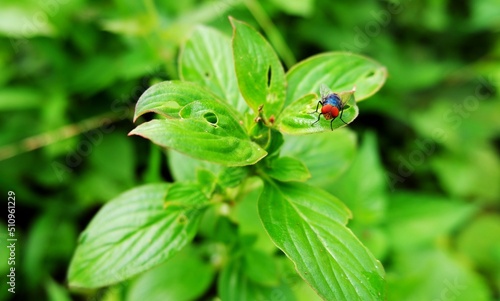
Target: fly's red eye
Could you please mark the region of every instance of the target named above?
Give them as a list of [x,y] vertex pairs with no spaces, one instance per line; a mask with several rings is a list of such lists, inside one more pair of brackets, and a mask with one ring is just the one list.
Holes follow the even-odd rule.
[[[322,107],[321,112],[323,114],[330,114],[330,113],[334,107],[330,105],[326,105]],[[338,113],[338,110],[337,111]]]
[[331,114],[334,118],[338,116],[339,114],[339,109],[337,107],[333,107],[332,105],[331,111],[330,109]]

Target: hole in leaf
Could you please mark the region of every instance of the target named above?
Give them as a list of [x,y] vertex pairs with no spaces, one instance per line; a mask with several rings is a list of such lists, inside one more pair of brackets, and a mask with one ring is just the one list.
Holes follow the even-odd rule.
[[180,224],[186,224],[188,221],[187,217],[184,215],[182,215],[177,218],[177,223]]
[[271,66],[268,67],[267,78],[267,86],[270,87],[271,83],[272,74],[272,70]]
[[210,78],[210,73],[206,71],[204,74],[204,75],[206,78]]
[[212,112],[208,112],[204,114],[203,117],[206,121],[212,125],[216,125],[218,121],[218,119],[216,115]]
[[365,77],[365,78],[369,78],[375,75],[375,71],[371,71],[367,73]]

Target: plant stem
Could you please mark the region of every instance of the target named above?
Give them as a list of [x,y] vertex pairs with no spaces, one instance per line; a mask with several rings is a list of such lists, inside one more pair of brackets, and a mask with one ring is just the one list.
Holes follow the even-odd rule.
[[124,119],[121,113],[116,113],[108,114],[110,113],[95,117],[94,117],[72,124],[66,125],[57,129],[46,132],[26,138],[18,142],[0,147],[0,161],[19,155],[23,153],[35,150],[78,135],[102,126]]

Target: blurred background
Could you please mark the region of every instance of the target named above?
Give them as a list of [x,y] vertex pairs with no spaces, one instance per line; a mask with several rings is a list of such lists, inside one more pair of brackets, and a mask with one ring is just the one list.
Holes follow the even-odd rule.
[[[388,67],[388,79],[381,92],[360,103],[360,116],[348,127],[357,138],[358,152],[351,166],[330,190],[353,209],[354,216],[369,216],[353,221],[352,225],[359,237],[383,263],[387,273],[388,300],[500,300],[500,43],[500,0],[331,1],[321,0],[189,0],[181,1],[1,0],[0,8],[0,184],[5,206],[0,221],[2,241],[6,241],[7,191],[16,193],[16,233],[18,240],[16,259],[16,296],[21,300],[90,300],[79,293],[71,292],[66,287],[66,272],[79,234],[102,205],[123,191],[143,183],[172,180],[165,152],[147,140],[126,135],[134,126],[131,120],[134,106],[141,93],[155,82],[178,78],[177,59],[180,48],[196,24],[207,24],[231,36],[228,14],[250,23],[267,37],[287,68],[312,55],[328,51],[347,51],[367,55]],[[0,254],[0,275],[8,274],[7,253],[4,246]],[[9,300],[11,296],[4,277],[0,284],[0,300]],[[345,191],[359,190],[359,200],[354,200]],[[98,294],[91,300],[102,300]]]

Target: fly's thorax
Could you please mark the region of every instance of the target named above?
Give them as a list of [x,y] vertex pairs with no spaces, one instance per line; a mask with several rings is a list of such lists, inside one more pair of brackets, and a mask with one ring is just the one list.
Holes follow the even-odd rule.
[[343,106],[341,99],[339,95],[335,93],[331,93],[325,97],[323,101],[323,105],[330,105],[335,107],[339,109],[340,110]]

